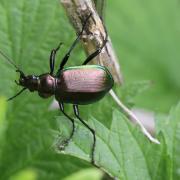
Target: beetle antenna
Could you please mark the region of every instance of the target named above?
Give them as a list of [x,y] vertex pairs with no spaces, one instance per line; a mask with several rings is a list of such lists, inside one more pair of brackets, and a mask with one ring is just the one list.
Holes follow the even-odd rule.
[[16,64],[6,55],[0,50],[0,54],[11,64],[18,70],[20,71],[20,70]]
[[12,97],[6,100],[9,101],[13,99],[19,95],[28,88],[25,87],[24,88],[20,90],[17,94]]

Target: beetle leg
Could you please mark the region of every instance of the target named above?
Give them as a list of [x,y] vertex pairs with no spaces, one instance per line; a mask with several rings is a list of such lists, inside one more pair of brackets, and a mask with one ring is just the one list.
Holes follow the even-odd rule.
[[105,47],[106,43],[108,40],[108,36],[107,31],[104,25],[105,33],[105,38],[102,43],[101,47],[99,47],[96,51],[89,55],[83,63],[82,65],[86,65],[88,63],[92,60],[94,59],[92,58],[95,58],[99,53],[100,55],[101,50]]
[[18,93],[11,97],[12,98],[7,99],[7,101],[9,101],[17,97],[18,96],[28,88],[25,87],[18,92]]
[[93,136],[93,142],[91,154],[92,160],[91,158],[91,163],[94,164],[95,163],[94,159],[94,155],[96,142],[95,130],[91,128],[88,124],[79,117],[79,112],[78,105],[73,105],[73,107],[75,115],[80,121],[84,126],[90,130]]
[[55,63],[55,57],[57,52],[60,48],[62,44],[61,41],[57,48],[52,50],[50,56],[50,75],[53,75]]
[[72,131],[69,138],[67,139],[65,143],[68,144],[68,143],[71,139],[72,138],[75,131],[75,126],[74,119],[73,119],[68,115],[64,112],[64,104],[63,103],[59,103],[59,105],[60,109],[65,116],[71,121],[72,125]]
[[80,39],[87,24],[88,20],[91,16],[93,14],[90,14],[86,19],[83,24],[81,32],[80,32],[75,40],[71,46],[68,52],[67,52],[62,60],[57,74],[62,70],[64,66],[67,62],[69,58],[72,51]]

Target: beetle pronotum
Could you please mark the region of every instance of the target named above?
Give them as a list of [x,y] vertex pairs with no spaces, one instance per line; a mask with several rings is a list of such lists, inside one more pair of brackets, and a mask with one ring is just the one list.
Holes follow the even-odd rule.
[[60,109],[65,116],[71,121],[72,125],[72,131],[69,137],[66,141],[66,145],[72,137],[74,133],[75,127],[74,119],[67,114],[64,109],[64,103],[73,104],[74,113],[77,118],[84,126],[90,130],[93,136],[93,141],[91,153],[91,161],[94,165],[94,155],[96,140],[95,130],[93,129],[80,117],[79,112],[78,105],[84,105],[96,102],[97,101],[104,97],[107,92],[111,89],[114,83],[113,77],[106,67],[98,65],[87,65],[91,60],[99,54],[106,44],[107,40],[107,32],[105,38],[102,44],[96,51],[86,58],[81,66],[76,66],[64,68],[64,66],[67,62],[69,58],[72,51],[80,39],[82,35],[87,22],[91,18],[91,13],[86,19],[83,24],[82,29],[75,40],[72,44],[69,50],[65,55],[61,62],[58,70],[56,74],[54,74],[55,57],[58,50],[59,50],[62,43],[61,42],[57,48],[52,50],[50,56],[50,72],[38,76],[32,75],[27,75],[15,65],[12,60],[7,57],[2,51],[0,51],[1,55],[5,57],[7,61],[15,66],[17,72],[21,73],[20,74],[19,82],[15,81],[17,85],[21,86],[24,88],[14,96],[8,99],[9,100],[13,99],[27,89],[32,92],[37,91],[39,95],[43,98],[47,98],[54,95],[59,104]]

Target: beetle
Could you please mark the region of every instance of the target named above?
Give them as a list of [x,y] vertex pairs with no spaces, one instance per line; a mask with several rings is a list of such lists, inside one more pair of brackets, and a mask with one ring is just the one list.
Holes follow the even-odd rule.
[[93,136],[93,141],[91,153],[91,161],[94,165],[94,154],[96,143],[96,139],[95,130],[93,129],[80,117],[79,112],[78,105],[85,105],[93,103],[103,98],[106,94],[113,86],[114,82],[113,78],[111,74],[106,67],[99,65],[87,65],[90,61],[98,55],[105,46],[107,41],[107,32],[102,44],[97,50],[87,57],[81,66],[76,66],[64,68],[64,66],[67,62],[70,56],[72,51],[80,39],[82,35],[87,23],[91,16],[91,13],[86,19],[83,24],[81,32],[77,36],[75,40],[72,44],[69,50],[65,55],[61,62],[58,70],[56,74],[54,74],[54,69],[56,53],[61,47],[62,43],[61,42],[57,48],[52,50],[50,56],[50,72],[38,76],[34,75],[25,75],[24,72],[17,67],[10,58],[9,58],[0,50],[1,55],[5,57],[8,62],[14,65],[17,70],[16,71],[20,73],[20,77],[18,82],[15,80],[16,84],[24,88],[14,96],[8,99],[9,100],[13,99],[19,95],[24,91],[28,89],[31,92],[37,91],[40,97],[45,98],[50,97],[54,95],[56,100],[58,101],[61,112],[71,121],[72,125],[72,131],[69,137],[65,142],[66,146],[73,136],[75,130],[75,126],[74,119],[67,114],[64,109],[64,103],[73,104],[74,113],[77,118],[85,127],[89,129]]

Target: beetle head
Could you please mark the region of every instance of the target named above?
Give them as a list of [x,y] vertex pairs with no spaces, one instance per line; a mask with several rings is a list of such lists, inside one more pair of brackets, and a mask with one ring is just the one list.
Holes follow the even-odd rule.
[[19,81],[18,83],[15,79],[15,83],[18,85],[23,87],[17,94],[12,97],[8,99],[8,101],[13,99],[18,96],[27,89],[31,90],[29,91],[33,91],[37,90],[38,86],[38,77],[33,75],[31,75],[25,76],[25,75],[22,71],[18,69],[18,70],[15,71],[20,73],[20,76]]
[[31,91],[36,91],[38,89],[38,85],[39,77],[34,75],[30,75],[26,76],[25,75],[22,71],[18,70],[16,71],[20,73],[20,75],[19,82],[15,81],[17,85],[22,86],[25,88],[30,90]]

